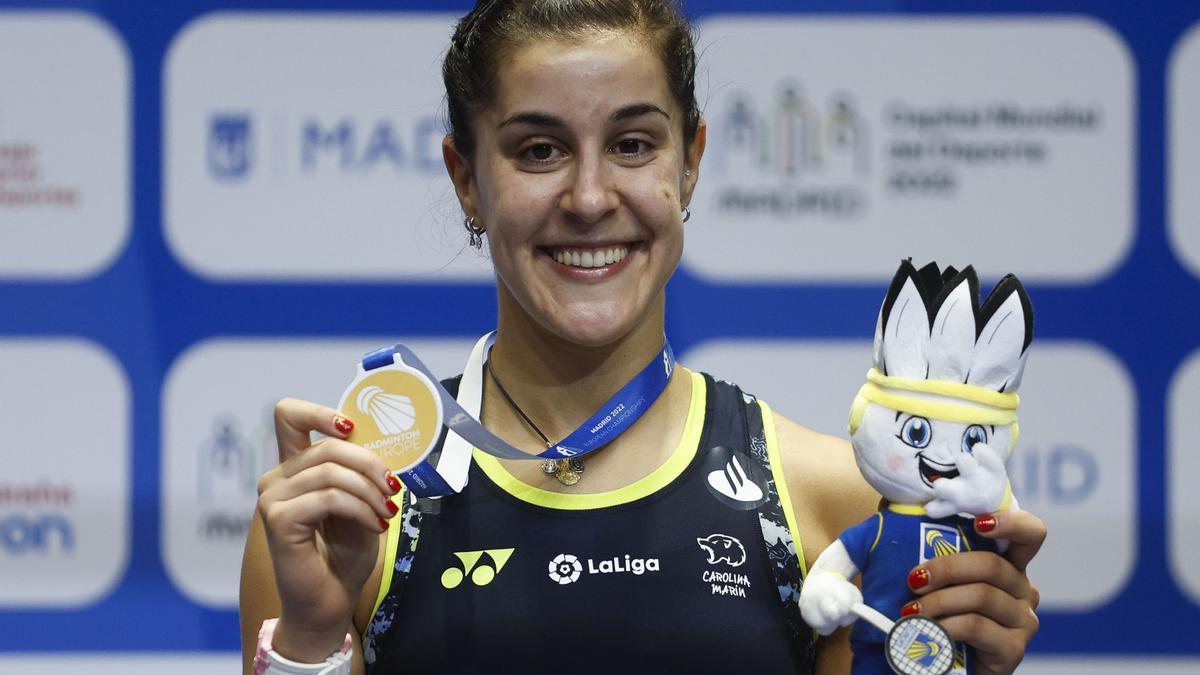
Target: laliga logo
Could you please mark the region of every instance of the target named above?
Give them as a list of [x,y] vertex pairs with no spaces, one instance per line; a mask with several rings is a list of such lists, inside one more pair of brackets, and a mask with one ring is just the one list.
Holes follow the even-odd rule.
[[560,585],[564,585],[572,583],[578,580],[582,572],[582,566],[579,560],[576,556],[569,554],[558,554],[549,564],[549,578]]
[[384,393],[383,389],[377,386],[367,386],[360,391],[355,402],[359,411],[369,414],[381,433],[385,435],[396,435],[411,429],[415,421],[415,408],[410,398],[402,395]]

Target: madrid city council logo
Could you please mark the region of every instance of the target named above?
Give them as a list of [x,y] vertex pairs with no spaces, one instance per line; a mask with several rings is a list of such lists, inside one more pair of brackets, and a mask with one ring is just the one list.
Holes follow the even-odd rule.
[[558,554],[549,564],[549,578],[553,581],[560,585],[564,585],[572,583],[578,580],[582,572],[582,565],[576,556],[569,554]]

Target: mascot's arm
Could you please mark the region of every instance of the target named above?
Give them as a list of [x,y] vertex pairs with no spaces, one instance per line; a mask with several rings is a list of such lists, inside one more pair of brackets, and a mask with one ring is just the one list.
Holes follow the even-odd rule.
[[855,603],[862,602],[862,592],[849,580],[858,575],[859,569],[854,565],[846,548],[841,540],[835,540],[818,558],[804,583],[799,602],[802,615],[805,621],[820,634],[829,635],[840,626],[850,625],[857,618],[850,608]]
[[[863,479],[856,465],[851,448],[847,440],[811,431],[777,414],[773,418],[784,473],[798,533],[797,549],[805,559],[805,570],[811,570],[816,564],[817,556],[833,542],[843,530],[868,518],[879,509],[880,497]],[[818,640],[817,673],[842,675],[850,671],[851,655],[848,629],[844,628]]]
[[995,512],[1009,507],[1007,501],[1011,500],[1011,492],[1008,488],[1008,479],[1005,465],[1000,456],[985,443],[976,443],[971,454],[962,453],[957,460],[958,478],[942,479],[933,483],[935,498],[926,504],[926,513],[932,518],[943,518],[959,513],[975,515]]

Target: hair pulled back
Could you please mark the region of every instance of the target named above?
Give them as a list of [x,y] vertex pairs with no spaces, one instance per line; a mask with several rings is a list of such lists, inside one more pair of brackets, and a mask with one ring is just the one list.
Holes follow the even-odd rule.
[[664,66],[670,91],[683,111],[683,127],[686,139],[691,140],[697,131],[699,111],[695,96],[695,54],[690,24],[673,0],[479,0],[474,8],[457,25],[442,68],[447,95],[449,130],[458,151],[470,162],[477,142],[471,124],[472,116],[483,110],[494,98],[498,63],[506,52],[539,39],[576,37],[591,32],[610,30],[627,31],[643,39],[658,52]]

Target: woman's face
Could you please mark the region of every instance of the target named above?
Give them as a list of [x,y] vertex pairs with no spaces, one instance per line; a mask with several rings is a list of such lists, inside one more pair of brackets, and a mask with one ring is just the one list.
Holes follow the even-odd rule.
[[527,45],[507,54],[499,65],[496,99],[474,120],[477,145],[473,162],[468,165],[447,145],[447,164],[466,213],[484,224],[500,288],[501,320],[524,316],[568,342],[591,346],[610,344],[649,320],[660,321],[662,293],[681,256],[683,243],[681,208],[689,202],[704,141],[703,127],[690,145],[683,136],[682,110],[671,95],[661,59],[640,40],[615,30],[568,41],[551,40]]

